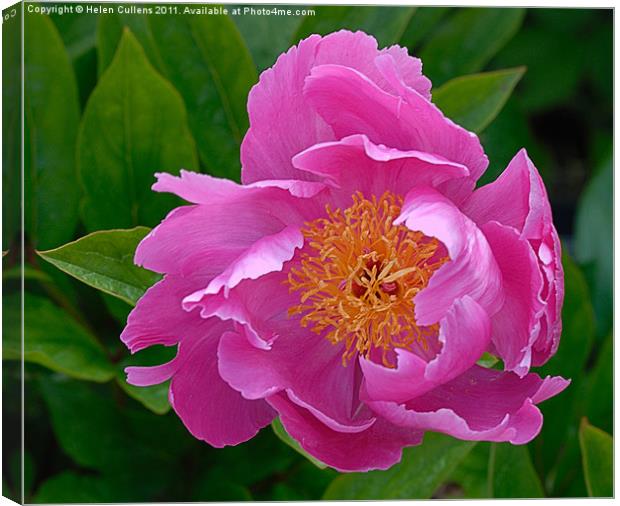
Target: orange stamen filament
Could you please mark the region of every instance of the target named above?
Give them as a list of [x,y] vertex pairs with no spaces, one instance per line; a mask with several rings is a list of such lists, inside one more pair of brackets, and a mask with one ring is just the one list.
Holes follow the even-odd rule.
[[440,244],[437,240],[392,222],[400,215],[402,199],[388,192],[379,198],[365,199],[359,191],[353,197],[353,205],[345,210],[326,208],[327,217],[309,221],[303,231],[308,247],[301,255],[299,267],[291,268],[287,281],[291,290],[300,293],[300,304],[289,309],[289,315],[302,314],[300,324],[318,334],[322,334],[334,344],[345,343],[342,360],[344,365],[358,353],[366,358],[373,349],[381,350],[383,364],[392,368],[388,353],[395,348],[409,348],[416,342],[427,350],[427,338],[437,334],[438,324],[420,328],[415,322],[413,297],[427,285],[433,273],[448,260],[447,256],[436,254]]

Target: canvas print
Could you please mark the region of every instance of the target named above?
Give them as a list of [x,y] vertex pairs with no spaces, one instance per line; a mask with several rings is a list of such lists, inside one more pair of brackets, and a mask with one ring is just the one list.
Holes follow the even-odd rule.
[[20,503],[79,503],[613,497],[613,157],[613,9],[415,6],[279,5],[21,2],[3,10],[3,296],[3,496]]

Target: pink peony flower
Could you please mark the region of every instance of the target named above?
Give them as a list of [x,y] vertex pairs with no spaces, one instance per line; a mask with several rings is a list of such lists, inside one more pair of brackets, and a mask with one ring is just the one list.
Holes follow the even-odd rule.
[[[136,263],[166,276],[146,292],[130,316],[121,338],[132,352],[154,345],[178,346],[177,358],[160,366],[127,368],[129,383],[150,386],[170,379],[170,403],[193,435],[217,447],[242,443],[279,416],[288,433],[310,454],[342,472],[387,468],[400,460],[403,447],[420,444],[425,431],[439,431],[461,439],[527,443],[539,433],[543,420],[537,404],[565,389],[569,382],[559,377],[539,378],[529,367],[544,364],[558,349],[564,285],[559,243],[543,181],[524,150],[519,151],[495,183],[473,189],[489,163],[477,136],[450,121],[430,102],[430,81],[421,74],[421,62],[399,46],[378,50],[375,39],[363,33],[342,31],[323,37],[312,35],[279,57],[248,95],[250,126],[241,148],[242,184],[184,171],[179,177],[158,173],[154,191],[175,193],[192,204],[174,210],[138,245]],[[504,371],[476,365],[484,351],[502,359]]]

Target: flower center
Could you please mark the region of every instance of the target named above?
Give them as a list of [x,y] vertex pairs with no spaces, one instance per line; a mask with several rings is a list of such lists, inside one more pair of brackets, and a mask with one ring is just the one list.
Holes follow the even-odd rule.
[[287,281],[291,291],[300,292],[300,304],[289,309],[289,315],[302,314],[301,325],[323,335],[334,344],[344,343],[343,365],[358,353],[367,358],[374,349],[381,351],[383,364],[391,368],[390,353],[394,348],[408,348],[416,342],[427,349],[427,338],[437,334],[438,324],[420,328],[415,322],[413,297],[426,286],[432,275],[448,258],[440,241],[392,222],[400,215],[402,199],[389,192],[368,201],[359,191],[353,197],[353,205],[345,210],[326,208],[327,217],[308,222],[302,231],[306,239],[307,249],[301,253],[299,265],[290,270]]

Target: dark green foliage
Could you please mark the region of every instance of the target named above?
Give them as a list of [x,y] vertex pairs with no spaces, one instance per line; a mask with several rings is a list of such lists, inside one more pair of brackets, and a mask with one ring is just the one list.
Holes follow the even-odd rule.
[[[18,10],[6,9],[2,15],[9,15],[15,11],[15,17],[9,21],[3,23],[2,30],[3,49],[2,54],[4,64],[2,80],[2,120],[3,124],[2,135],[2,181],[3,195],[21,195],[21,142],[22,122],[21,109],[22,105],[20,83],[22,70],[20,48],[20,40],[21,14]],[[3,258],[16,240],[20,224],[20,210],[15,199],[2,198],[2,244]],[[13,256],[17,252],[13,246]]]
[[[24,299],[24,351],[23,360],[38,363],[51,369],[79,379],[102,382],[110,379],[115,373],[103,347],[89,331],[81,326],[68,315],[46,298],[26,293]],[[3,322],[3,360],[18,360],[22,357],[21,342],[19,297],[15,296],[7,296],[7,315]]]
[[419,55],[424,63],[425,74],[433,81],[434,86],[442,84],[451,77],[477,72],[483,68],[491,59],[514,35],[518,31],[525,13],[524,9],[500,8],[466,8],[456,10],[438,27],[423,47]]
[[[129,30],[125,29],[114,58],[107,72],[103,74],[91,96],[84,112],[78,142],[78,168],[84,194],[81,210],[86,228],[90,231],[114,228],[128,228],[139,225],[154,226],[179,201],[168,195],[159,195],[151,191],[155,172],[163,171],[177,173],[182,168],[195,171],[198,166],[194,141],[187,125],[187,116],[181,97],[171,84],[159,75],[149,62],[139,43]],[[112,151],[110,145],[116,146]]]
[[75,161],[75,150],[79,121],[78,93],[74,74],[61,38],[49,17],[25,16],[25,29],[29,35],[24,42],[24,61],[26,78],[24,84],[24,186],[25,198],[29,205],[25,207],[25,230],[31,243],[42,249],[59,246],[73,237],[78,221],[78,206],[79,192]]
[[138,387],[131,385],[126,382],[126,376],[124,369],[128,366],[153,366],[168,362],[174,358],[175,350],[161,346],[155,346],[141,351],[137,354],[125,357],[118,365],[116,380],[118,385],[129,395],[144,405],[145,407],[158,414],[166,414],[170,409],[170,405],[168,399],[169,382],[147,387]]
[[[249,13],[232,17],[246,43],[258,70],[262,71],[274,65],[277,58],[280,54],[288,50],[290,45],[297,42],[294,38],[295,33],[304,18],[302,15],[296,16],[256,16]],[[281,8],[278,6],[260,5],[266,9]],[[260,6],[246,7],[255,9]],[[269,34],[268,38],[264,34]]]
[[[547,401],[541,406],[546,422],[541,432],[542,437],[536,439],[531,445],[540,470],[547,476],[547,486],[552,489],[558,486],[564,478],[564,469],[569,470],[568,462],[572,462],[573,468],[579,464],[573,451],[576,445],[575,437],[580,409],[578,392],[583,379],[583,372],[594,341],[594,314],[590,300],[588,287],[581,271],[570,257],[565,252],[563,261],[566,292],[563,310],[563,327],[562,342],[555,356],[539,370],[541,375],[560,375],[572,380],[572,386],[560,395]],[[575,416],[566,416],[574,411]]]
[[613,439],[610,435],[599,429],[589,424],[586,419],[582,419],[579,436],[582,453],[583,464],[586,483],[589,496],[594,497],[613,497]]
[[98,16],[94,14],[83,14],[72,13],[62,15],[54,14],[50,16],[58,29],[67,50],[68,55],[76,76],[79,92],[80,103],[83,109],[97,81],[96,27]]
[[361,9],[357,6],[321,6],[316,8],[316,15],[307,17],[303,20],[292,41],[294,43],[315,33],[325,35],[341,29],[345,29],[353,31],[362,30],[375,36],[379,43],[380,47],[386,47],[399,42],[412,18],[415,14],[416,9],[412,7],[369,7]]
[[[25,15],[25,269],[21,272],[18,227],[20,106],[18,32],[10,21],[3,24],[5,71],[3,83],[3,144],[3,291],[3,402],[5,428],[3,494],[19,501],[23,476],[24,500],[31,503],[363,499],[574,497],[612,495],[613,388],[612,237],[612,10],[348,6],[276,6],[283,9],[314,9],[314,16],[186,15],[180,3],[176,15],[109,14]],[[366,31],[377,38],[380,47],[398,43],[423,60],[425,74],[433,80],[433,100],[451,119],[480,134],[491,165],[478,184],[494,181],[517,151],[525,146],[545,180],[562,243],[566,290],[562,342],[556,355],[537,371],[542,375],[561,375],[573,381],[566,391],[540,406],[546,421],[539,436],[527,446],[463,441],[428,432],[421,446],[405,449],[401,463],[386,471],[343,474],[310,459],[277,420],[244,445],[215,449],[192,437],[168,404],[168,383],[142,389],[125,383],[125,366],[161,364],[173,358],[177,349],[160,346],[131,355],[118,338],[133,305],[161,276],[132,265],[136,244],[182,200],[151,191],[155,172],[177,173],[182,168],[238,180],[240,176],[239,148],[248,126],[247,95],[261,71],[273,65],[279,54],[312,33],[325,34],[342,28]],[[21,302],[25,307],[25,454],[20,453]],[[487,354],[482,365],[500,368]],[[26,294],[19,292],[23,273]]]
[[137,227],[129,230],[111,230],[95,232],[76,241],[53,250],[39,252],[40,256],[61,270],[83,282],[95,288],[120,299],[129,304],[134,305],[147,289],[160,279],[160,275],[134,265],[133,259],[136,248],[139,243],[148,233],[149,229],[145,227]]
[[604,336],[611,327],[612,321],[613,301],[612,297],[613,285],[613,251],[609,248],[600,248],[601,243],[608,240],[613,234],[613,196],[609,190],[609,186],[613,179],[613,164],[611,150],[595,168],[591,181],[585,188],[577,209],[577,215],[575,227],[575,255],[578,261],[584,264],[588,280],[592,288],[592,297],[597,319],[597,328],[599,336]]
[[[233,21],[227,17],[185,15],[165,16],[151,16],[114,15],[101,18],[98,27],[99,53],[99,70],[101,75],[112,60],[124,29],[131,30],[143,47],[151,64],[176,87],[184,101],[188,112],[189,126],[195,139],[200,157],[209,173],[238,180],[240,171],[239,148],[244,133],[248,125],[246,106],[247,95],[251,87],[257,80],[257,73],[249,51]],[[176,8],[182,10],[184,6],[180,5]]]
[[441,434],[427,433],[422,444],[416,447],[405,449],[400,463],[385,471],[374,471],[367,473],[353,473],[341,475],[332,482],[323,497],[331,500],[380,499],[429,499],[441,484],[467,455],[477,443],[466,441],[460,441]]
[[499,71],[475,74],[452,79],[433,92],[433,100],[446,116],[469,130],[479,133],[494,119],[501,110],[525,71],[524,67]]
[[508,443],[492,443],[491,448],[491,454],[489,463],[491,471],[488,480],[489,497],[500,498],[509,498],[520,497],[537,498],[544,497],[543,488],[531,461],[527,448],[523,446],[514,446]]

